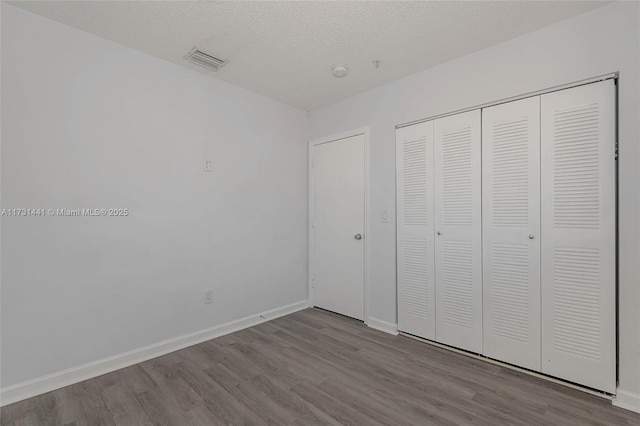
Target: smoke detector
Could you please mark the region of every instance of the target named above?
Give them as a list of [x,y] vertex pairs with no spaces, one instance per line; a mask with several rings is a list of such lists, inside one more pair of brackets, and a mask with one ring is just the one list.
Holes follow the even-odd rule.
[[341,65],[337,65],[333,67],[332,72],[333,76],[337,78],[341,78],[346,76],[348,72],[347,68]]
[[195,64],[208,69],[215,72],[219,71],[227,62],[214,56],[204,52],[194,47],[184,58],[189,62]]

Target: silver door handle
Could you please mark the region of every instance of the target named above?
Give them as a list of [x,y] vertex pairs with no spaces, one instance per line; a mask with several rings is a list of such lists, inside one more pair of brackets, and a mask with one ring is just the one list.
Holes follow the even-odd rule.
[[358,233],[359,234],[355,234],[354,237],[357,240],[361,240],[363,238],[362,234]]
[[534,239],[535,238],[534,234],[530,234],[529,237],[529,239]]
[[441,232],[439,231],[437,231],[437,235],[441,235]]

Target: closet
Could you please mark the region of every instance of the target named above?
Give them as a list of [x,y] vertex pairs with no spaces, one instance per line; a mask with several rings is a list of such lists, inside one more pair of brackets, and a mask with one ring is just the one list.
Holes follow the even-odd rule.
[[482,316],[481,197],[480,140],[481,116],[478,110],[434,120],[434,150],[435,220],[435,267],[436,339],[440,342],[475,352],[480,352],[482,348]]
[[482,162],[483,232],[483,305],[484,355],[534,370],[540,371],[541,363],[540,210],[540,97],[534,97],[483,109]]
[[616,377],[615,268],[616,264],[615,157],[615,81],[611,79],[452,115],[396,129],[398,330],[610,393],[615,393]]

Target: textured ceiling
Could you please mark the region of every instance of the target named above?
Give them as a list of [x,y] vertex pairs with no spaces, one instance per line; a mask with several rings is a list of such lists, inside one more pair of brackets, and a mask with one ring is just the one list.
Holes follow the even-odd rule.
[[[455,1],[382,2],[366,1],[307,1],[303,2],[243,1],[228,2],[224,1],[18,1],[11,4],[228,82],[306,110],[312,110],[394,80],[595,8],[609,2],[577,1],[498,1],[459,2]],[[228,64],[217,74],[186,62],[183,57],[194,46],[228,60]],[[340,80],[331,76],[331,69],[334,64],[345,64],[350,74]],[[373,60],[382,60],[379,68],[374,68]]]

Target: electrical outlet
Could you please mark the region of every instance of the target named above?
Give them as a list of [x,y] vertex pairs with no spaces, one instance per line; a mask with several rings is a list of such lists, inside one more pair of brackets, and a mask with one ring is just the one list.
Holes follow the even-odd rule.
[[209,304],[213,303],[213,297],[214,297],[212,289],[208,289],[205,292],[204,304]]
[[203,167],[203,171],[206,172],[212,172],[213,170],[212,160],[204,160]]

